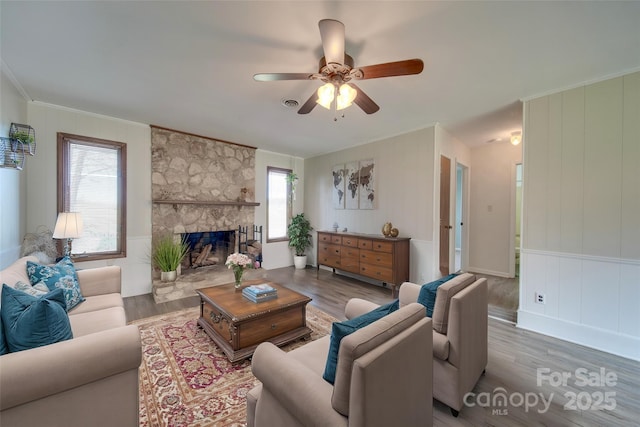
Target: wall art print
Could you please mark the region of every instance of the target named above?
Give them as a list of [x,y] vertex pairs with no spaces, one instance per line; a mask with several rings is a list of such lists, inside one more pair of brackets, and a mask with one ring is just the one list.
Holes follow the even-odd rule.
[[350,162],[333,166],[332,171],[332,204],[335,209],[374,209],[375,205],[375,163],[373,159]]
[[346,187],[345,192],[345,205],[346,209],[359,209],[359,196],[358,192],[359,186],[359,164],[356,160],[356,162],[350,162],[345,164],[345,183]]
[[359,161],[359,209],[373,209],[374,207],[375,194],[374,189],[375,178],[374,169],[374,163],[373,159]]
[[332,202],[335,209],[345,209],[345,171],[344,164],[343,164],[333,166],[332,173],[333,184],[332,189]]

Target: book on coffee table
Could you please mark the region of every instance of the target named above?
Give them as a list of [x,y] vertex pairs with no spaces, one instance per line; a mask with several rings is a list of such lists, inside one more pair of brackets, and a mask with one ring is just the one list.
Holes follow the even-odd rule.
[[243,296],[251,301],[256,303],[271,300],[277,298],[277,291],[275,290],[272,292],[263,293],[259,295],[255,295],[251,292],[246,290],[248,289],[246,288],[245,288],[242,293]]
[[243,289],[243,292],[247,292],[248,293],[257,296],[266,294],[277,293],[277,290],[269,285],[269,284],[264,283],[266,284],[261,284],[249,286]]

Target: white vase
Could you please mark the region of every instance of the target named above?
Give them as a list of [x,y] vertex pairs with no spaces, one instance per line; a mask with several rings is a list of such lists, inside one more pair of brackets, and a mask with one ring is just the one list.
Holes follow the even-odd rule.
[[307,259],[307,255],[300,256],[294,255],[294,264],[296,269],[305,269],[306,267]]
[[161,281],[166,282],[171,282],[176,280],[177,278],[177,271],[172,271],[166,272],[162,271],[161,274]]

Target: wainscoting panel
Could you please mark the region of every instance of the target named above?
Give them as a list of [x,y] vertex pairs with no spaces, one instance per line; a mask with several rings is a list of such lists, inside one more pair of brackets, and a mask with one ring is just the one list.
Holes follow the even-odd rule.
[[74,261],[78,268],[93,268],[114,265],[120,266],[122,271],[122,296],[126,297],[151,293],[152,288],[151,279],[152,270],[150,257],[151,251],[151,235],[146,236],[127,237],[127,257],[114,259],[83,262],[79,260]]
[[440,274],[436,267],[438,260],[434,252],[434,242],[425,240],[412,239],[410,242],[410,281],[417,283],[424,284],[436,279]]
[[[524,249],[522,253],[522,273],[520,283],[520,309],[518,313],[518,327],[531,330],[640,361],[640,261],[599,257]],[[545,305],[535,302],[536,293],[545,294]]]

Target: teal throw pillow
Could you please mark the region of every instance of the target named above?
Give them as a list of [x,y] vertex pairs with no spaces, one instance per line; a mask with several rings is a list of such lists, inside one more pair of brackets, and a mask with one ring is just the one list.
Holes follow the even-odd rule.
[[418,302],[426,307],[426,316],[431,318],[433,314],[437,292],[438,287],[448,281],[459,275],[454,273],[429,283],[422,285],[417,301]]
[[56,289],[41,297],[35,297],[18,290],[13,289],[7,285],[3,285],[1,295],[2,309],[0,314],[2,321],[6,343],[10,352],[16,352],[51,344],[72,338],[72,331],[66,309],[63,289]]
[[2,320],[2,316],[0,314],[0,355],[3,355],[8,353],[8,349],[5,338]]
[[53,266],[49,266],[38,264],[27,260],[27,272],[30,282],[35,285],[42,281],[51,292],[58,287],[63,290],[66,303],[67,312],[85,300],[81,292],[76,271],[72,261],[69,257],[65,257]]
[[338,353],[342,339],[361,328],[366,326],[399,309],[399,300],[394,301],[379,307],[369,312],[362,315],[343,322],[334,322],[332,325],[332,332],[330,340],[330,346],[324,373],[322,378],[334,385],[338,359]]

